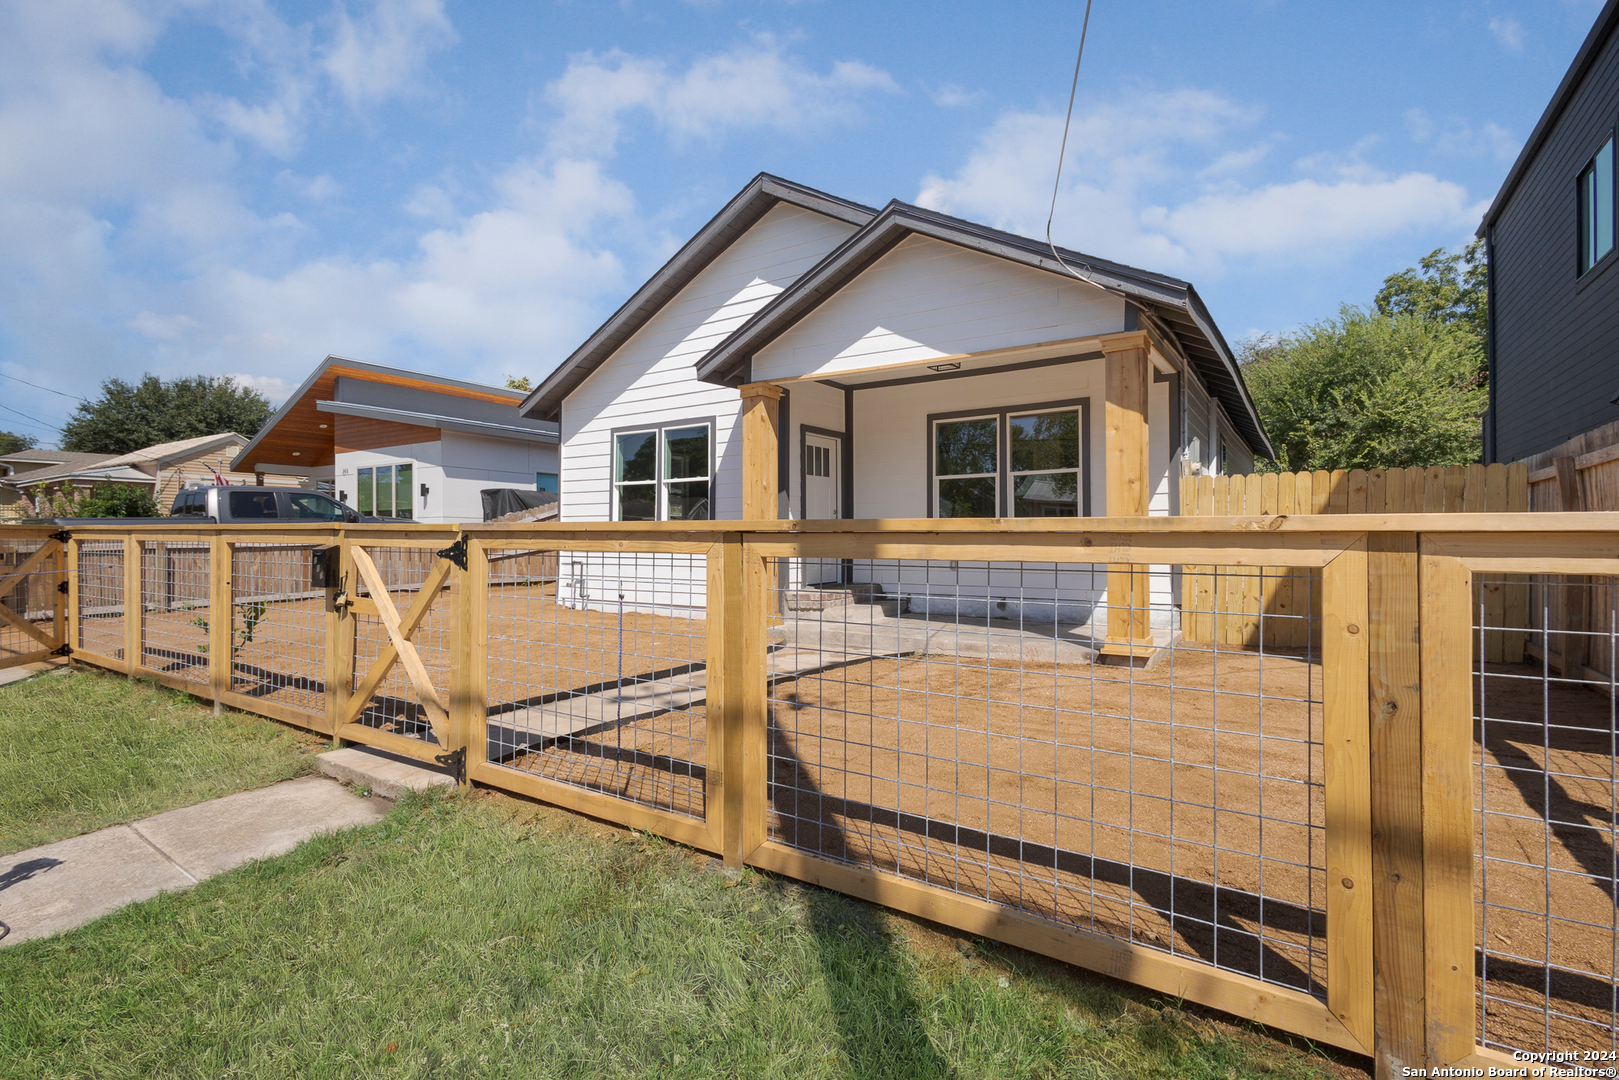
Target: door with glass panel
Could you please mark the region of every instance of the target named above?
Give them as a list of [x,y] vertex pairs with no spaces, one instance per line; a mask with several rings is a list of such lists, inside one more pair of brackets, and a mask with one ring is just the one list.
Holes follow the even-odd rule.
[[[812,520],[837,519],[842,517],[840,452],[842,440],[805,432],[803,446],[802,474],[805,518]],[[802,568],[805,585],[837,583],[841,580],[842,561],[831,559],[804,559]]]

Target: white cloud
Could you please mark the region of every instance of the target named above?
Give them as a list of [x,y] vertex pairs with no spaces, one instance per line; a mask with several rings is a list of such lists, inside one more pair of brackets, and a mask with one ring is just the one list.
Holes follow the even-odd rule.
[[243,389],[257,390],[274,406],[281,405],[296,388],[296,384],[280,377],[237,373],[232,373],[223,377]]
[[373,0],[366,12],[357,17],[339,0],[332,43],[324,52],[322,66],[351,105],[373,103],[390,96],[415,90],[424,72],[429,53],[452,44],[457,37],[443,10],[442,0]]
[[1451,117],[1442,129],[1422,108],[1414,108],[1407,111],[1404,117],[1410,137],[1419,144],[1427,145],[1444,154],[1467,157],[1492,157],[1499,161],[1509,162],[1515,159],[1521,147],[1521,142],[1503,127],[1491,121],[1476,129],[1460,117]]
[[981,92],[975,91],[970,92],[953,83],[945,83],[927,89],[930,98],[937,105],[944,108],[960,107],[974,103],[982,97]]
[[644,109],[677,141],[714,138],[727,129],[767,127],[797,133],[853,117],[859,95],[873,91],[897,92],[898,87],[886,72],[860,61],[837,61],[826,74],[818,74],[784,51],[774,38],[762,35],[750,43],[724,53],[700,58],[684,71],[672,72],[664,62],[614,50],[604,54],[586,53],[573,57],[565,73],[547,89],[547,99],[561,114],[551,129],[554,149],[561,154],[599,156],[610,154],[618,141],[622,115]]
[[1513,51],[1521,51],[1525,38],[1525,28],[1516,18],[1496,16],[1489,19],[1488,28],[1493,36],[1504,46]]
[[[1236,151],[1227,147],[1233,136],[1259,119],[1257,111],[1211,93],[1194,90],[1158,91],[1139,89],[1074,115],[1053,228],[1055,240],[1101,257],[1175,273],[1218,273],[1234,261],[1262,262],[1270,266],[1344,258],[1359,246],[1412,228],[1465,228],[1481,213],[1461,186],[1420,171],[1388,177],[1360,157],[1375,144],[1363,140],[1346,155],[1323,154],[1295,163],[1296,178],[1254,186],[1235,177],[1265,154],[1267,144]],[[1044,235],[1063,123],[1061,115],[1010,113],[996,122],[955,175],[925,177],[917,202],[1034,237]]]

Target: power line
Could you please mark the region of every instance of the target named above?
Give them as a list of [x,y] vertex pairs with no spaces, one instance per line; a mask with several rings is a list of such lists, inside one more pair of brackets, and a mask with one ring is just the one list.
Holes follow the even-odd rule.
[[38,417],[30,416],[4,405],[0,405],[0,408],[34,424],[44,427],[59,434],[62,433],[62,429],[50,424],[45,423]]
[[87,399],[74,395],[59,391],[37,384],[0,372],[0,377],[4,377],[20,383],[58,395],[82,402],[87,402]]
[[1058,252],[1052,239],[1051,230],[1064,162],[1073,108],[1077,91],[1077,82],[1083,55],[1091,9],[1091,0],[1087,0],[1080,42],[1076,61],[1062,140],[1046,230],[1048,246],[1057,262],[1074,277],[1092,284],[1096,284],[1092,278],[1075,270],[1066,263]]

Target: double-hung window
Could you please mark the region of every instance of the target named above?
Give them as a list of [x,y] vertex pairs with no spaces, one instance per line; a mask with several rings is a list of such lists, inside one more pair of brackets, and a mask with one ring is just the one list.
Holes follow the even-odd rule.
[[986,414],[932,418],[932,512],[939,517],[1032,517],[1081,516],[1085,511],[1085,402],[1003,409]]
[[1579,176],[1580,223],[1579,273],[1583,274],[1592,268],[1613,249],[1615,241],[1615,181],[1614,140],[1611,134]]
[[708,421],[678,423],[613,433],[614,475],[614,520],[710,520],[713,460],[712,443],[713,424]]

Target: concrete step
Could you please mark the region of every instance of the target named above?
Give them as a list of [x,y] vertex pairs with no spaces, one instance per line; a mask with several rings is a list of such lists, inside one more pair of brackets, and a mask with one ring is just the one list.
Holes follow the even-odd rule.
[[422,792],[434,787],[452,789],[456,787],[456,780],[443,769],[369,747],[353,746],[317,755],[316,767],[326,775],[356,787],[368,789],[373,795],[396,800],[407,791]]

